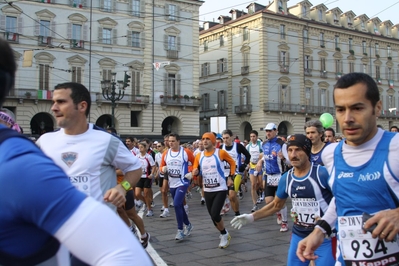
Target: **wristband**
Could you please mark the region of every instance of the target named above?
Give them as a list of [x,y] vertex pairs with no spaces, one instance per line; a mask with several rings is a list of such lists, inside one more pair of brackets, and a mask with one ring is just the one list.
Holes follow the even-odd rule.
[[318,220],[315,225],[320,227],[320,228],[324,230],[328,237],[329,236],[333,233],[332,232],[330,225],[326,222],[327,221],[322,220]]

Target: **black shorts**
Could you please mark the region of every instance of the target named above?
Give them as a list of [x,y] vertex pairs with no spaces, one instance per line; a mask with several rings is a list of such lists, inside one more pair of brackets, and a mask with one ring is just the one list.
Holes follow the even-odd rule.
[[158,183],[159,181],[159,187],[161,188],[165,182],[167,184],[168,183],[168,179],[163,177],[160,177]]
[[131,209],[135,206],[134,197],[134,192],[131,188],[131,190],[127,191],[126,196],[125,195],[126,200],[124,209],[126,210],[130,210]]
[[276,193],[278,187],[276,186],[272,186],[266,185],[266,188],[264,189],[265,195],[265,197],[272,196],[274,197]]
[[141,178],[138,182],[136,186],[137,187],[142,189],[145,188],[151,188],[152,186],[152,177],[151,179],[149,178]]

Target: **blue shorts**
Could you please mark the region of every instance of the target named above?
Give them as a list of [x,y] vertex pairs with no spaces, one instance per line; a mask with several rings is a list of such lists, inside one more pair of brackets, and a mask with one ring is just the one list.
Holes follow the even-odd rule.
[[[254,172],[257,170],[253,169],[250,169],[249,172],[249,174],[254,175]],[[256,175],[261,176],[263,175],[263,170],[259,172],[258,173],[258,174]]]

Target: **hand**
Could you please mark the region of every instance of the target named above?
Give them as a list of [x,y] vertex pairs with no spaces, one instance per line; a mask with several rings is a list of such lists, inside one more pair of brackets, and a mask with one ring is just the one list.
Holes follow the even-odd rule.
[[232,227],[239,230],[242,226],[248,223],[250,223],[254,222],[254,218],[252,214],[241,214],[243,215],[236,216],[230,223]]
[[319,257],[318,256],[314,254],[315,250],[322,244],[325,238],[324,234],[319,228],[315,228],[312,233],[298,243],[296,254],[301,261],[304,262],[307,260],[315,260]]
[[162,169],[162,173],[164,173],[164,175],[167,171],[167,166],[163,166]]
[[199,174],[199,170],[197,168],[193,170],[192,173],[193,176],[197,176]]
[[191,180],[193,176],[192,173],[187,173],[184,177],[189,180]]
[[117,187],[112,188],[107,191],[106,192],[104,196],[104,201],[109,202],[111,203],[117,207],[123,207],[126,201],[125,194],[126,196],[126,191],[119,185],[115,186]]
[[243,164],[239,166],[239,172],[241,173],[245,171],[247,165]]
[[375,215],[366,222],[363,227],[367,229],[374,224],[378,224],[376,228],[372,231],[372,237],[375,238],[379,237],[380,239],[384,239],[388,242],[393,241],[399,232],[399,209],[394,209],[392,210],[381,211]]

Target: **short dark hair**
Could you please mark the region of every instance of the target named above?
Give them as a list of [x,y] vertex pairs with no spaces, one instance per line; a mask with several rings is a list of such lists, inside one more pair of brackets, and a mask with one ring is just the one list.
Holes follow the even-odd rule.
[[391,126],[390,129],[390,131],[394,128],[398,130],[399,132],[399,128],[396,126]]
[[[339,78],[337,82],[334,86],[334,92],[336,88],[337,89],[345,89],[359,83],[361,83],[365,84],[367,88],[366,95],[366,99],[370,101],[373,107],[375,107],[378,101],[380,101],[380,95],[378,87],[374,79],[367,74],[355,72],[353,73],[346,74]],[[333,98],[335,104],[335,99],[333,96]]]
[[9,91],[13,88],[15,80],[15,74],[17,67],[15,60],[13,51],[11,47],[6,40],[0,38],[0,80],[0,107],[5,100],[5,98]]
[[90,94],[87,88],[83,85],[79,83],[73,82],[65,82],[67,83],[62,83],[55,86],[54,90],[65,89],[71,89],[71,93],[70,97],[71,97],[75,105],[75,106],[81,102],[83,101],[87,102],[86,117],[89,115],[91,106],[91,99]]
[[254,135],[258,136],[258,132],[256,130],[252,130],[251,129],[250,134],[256,134]]
[[233,136],[233,134],[231,130],[230,129],[226,129],[222,131],[222,135],[227,134],[230,136]]
[[112,133],[117,134],[117,132],[115,128],[113,127],[109,127],[108,126],[107,131],[110,131]]
[[131,136],[129,136],[125,138],[128,139],[132,142],[137,142],[137,139]]
[[180,141],[180,137],[179,134],[175,133],[171,133],[170,132],[169,137],[175,137],[177,141]]
[[330,128],[325,129],[325,133],[327,131],[331,131],[334,138],[335,136],[335,132],[333,128],[329,127]]

